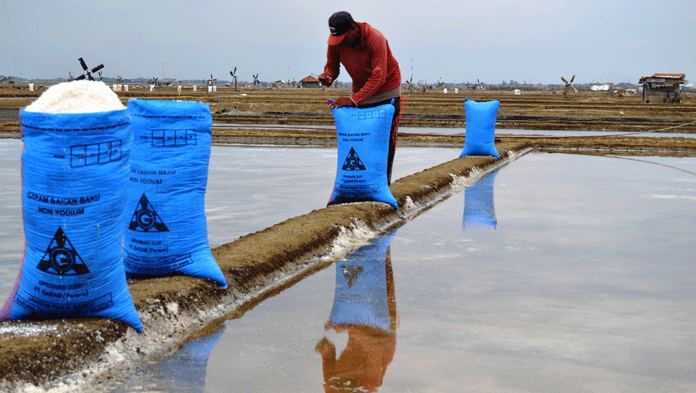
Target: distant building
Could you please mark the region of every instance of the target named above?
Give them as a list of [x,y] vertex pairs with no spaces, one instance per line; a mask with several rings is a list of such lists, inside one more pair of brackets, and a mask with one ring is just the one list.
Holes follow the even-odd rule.
[[319,80],[315,77],[310,75],[306,77],[300,81],[301,87],[306,88],[319,88],[320,84]]
[[640,78],[639,84],[643,85],[643,102],[648,103],[680,103],[680,85],[685,84],[685,74],[656,74]]

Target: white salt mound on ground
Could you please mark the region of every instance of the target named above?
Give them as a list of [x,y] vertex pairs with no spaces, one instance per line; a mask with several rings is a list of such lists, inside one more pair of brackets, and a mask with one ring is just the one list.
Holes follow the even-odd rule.
[[31,104],[25,108],[25,111],[33,112],[52,113],[88,113],[121,110],[126,109],[116,94],[107,85],[102,82],[92,81],[72,81],[58,84],[50,87],[36,100]]

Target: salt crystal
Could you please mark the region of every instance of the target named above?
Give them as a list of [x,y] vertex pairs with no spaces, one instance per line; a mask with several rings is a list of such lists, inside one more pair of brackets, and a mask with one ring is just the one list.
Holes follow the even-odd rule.
[[92,81],[72,81],[54,85],[49,88],[36,100],[31,104],[25,108],[25,111],[33,112],[52,113],[84,113],[103,112],[126,109],[117,96],[107,85],[102,82]]

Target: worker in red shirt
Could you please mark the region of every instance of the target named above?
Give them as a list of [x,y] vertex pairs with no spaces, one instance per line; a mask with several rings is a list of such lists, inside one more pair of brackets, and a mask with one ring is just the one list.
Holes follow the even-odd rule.
[[323,72],[317,77],[324,86],[330,86],[340,73],[341,63],[353,80],[352,89],[353,95],[349,97],[340,97],[330,104],[331,108],[335,108],[348,106],[362,108],[367,108],[390,103],[393,98],[395,110],[391,128],[387,170],[388,183],[391,182],[392,165],[395,152],[396,136],[403,107],[403,101],[401,95],[401,77],[398,63],[392,54],[386,39],[381,32],[364,22],[356,23],[348,12],[342,11],[333,14],[329,19],[330,34],[328,42],[327,62]]

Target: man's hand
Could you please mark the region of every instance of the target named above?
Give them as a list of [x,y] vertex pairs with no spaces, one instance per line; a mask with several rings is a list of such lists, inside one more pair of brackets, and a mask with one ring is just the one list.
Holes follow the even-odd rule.
[[335,108],[346,107],[346,106],[353,107],[357,106],[353,100],[351,98],[347,97],[340,97],[335,100],[335,102],[329,104],[329,107],[333,109]]
[[325,73],[322,73],[318,76],[318,80],[325,86],[330,87],[333,81],[333,79],[329,74]]

